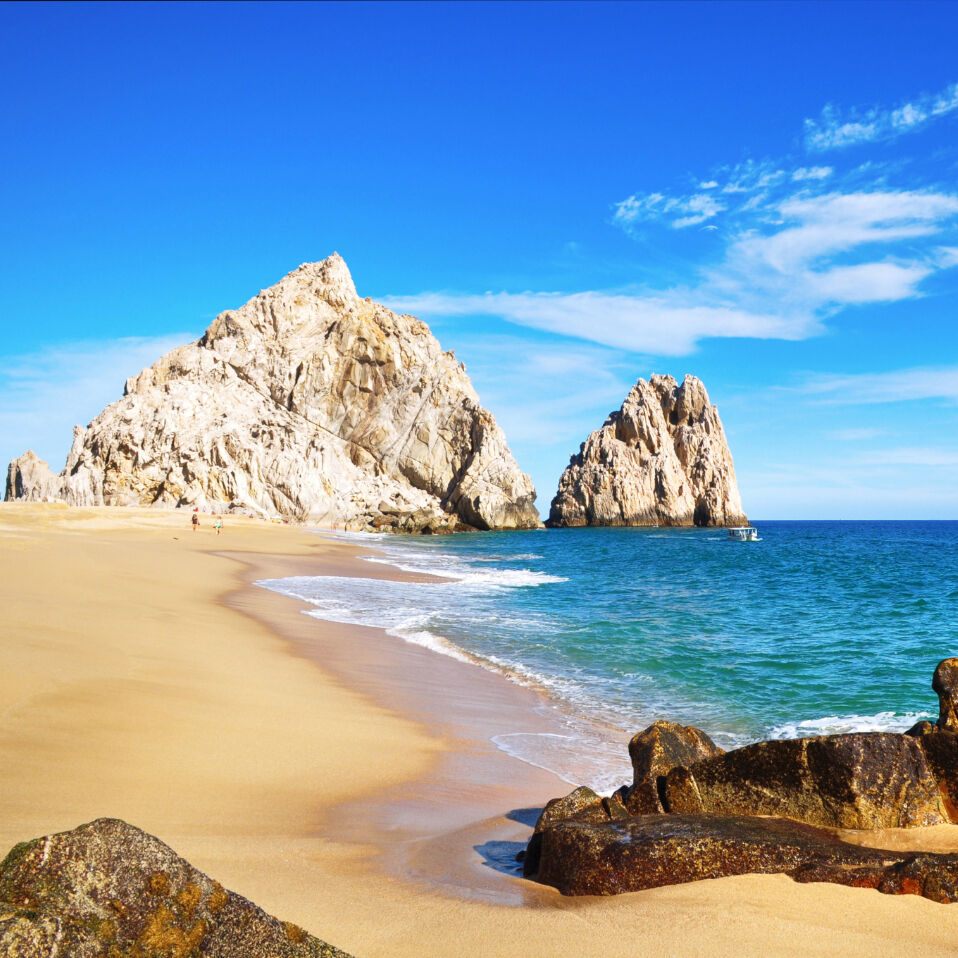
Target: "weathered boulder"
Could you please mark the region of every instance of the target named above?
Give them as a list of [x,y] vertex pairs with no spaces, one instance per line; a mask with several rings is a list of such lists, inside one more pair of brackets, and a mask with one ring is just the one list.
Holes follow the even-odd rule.
[[47,463],[36,455],[31,449],[9,463],[5,489],[5,499],[39,502],[52,500],[59,496],[61,483],[60,478],[53,473]]
[[556,822],[542,832],[537,879],[567,895],[609,895],[705,879],[752,873],[785,873],[800,881],[825,881],[874,888],[887,893],[922,895],[940,903],[958,901],[958,855],[885,852],[846,843],[817,828],[784,819],[728,816],[653,815],[599,824],[575,821]]
[[593,525],[620,526],[676,525],[717,526],[746,524],[731,456],[717,408],[711,404],[703,383],[693,376],[686,376],[680,387],[672,376],[651,375],[649,382],[639,379],[618,411],[611,413],[604,425],[589,436],[562,475],[547,524],[559,527]]
[[792,740],[759,742],[686,767],[672,769],[665,778],[664,803],[669,813],[729,815],[736,814],[779,816],[818,826],[857,829],[891,828],[938,824],[949,821],[936,781],[918,741],[912,736],[890,733],[853,733]]
[[633,784],[621,795],[625,806],[632,815],[663,813],[665,809],[662,803],[660,792],[664,787],[666,775],[675,767],[692,765],[700,761],[725,754],[706,734],[699,729],[666,721],[658,721],[630,739],[629,753],[633,769]]
[[15,846],[0,865],[0,954],[11,956],[68,955],[72,958],[120,958],[124,956],[193,958],[200,955],[210,958],[349,958],[343,952],[291,924],[275,919],[241,896],[228,891],[185,861],[159,840],[119,820],[101,819],[75,829]]
[[[75,505],[121,505],[196,506],[217,512],[235,509],[357,529],[387,526],[398,531],[540,527],[532,482],[518,467],[493,416],[481,406],[463,366],[451,352],[444,352],[425,324],[358,296],[345,262],[336,254],[321,262],[305,264],[239,308],[221,313],[198,341],[174,350],[126,382],[125,396],[106,408],[86,429],[77,426],[64,471],[57,478],[53,494]],[[19,466],[20,482],[8,483],[8,498],[34,498],[50,484]]]

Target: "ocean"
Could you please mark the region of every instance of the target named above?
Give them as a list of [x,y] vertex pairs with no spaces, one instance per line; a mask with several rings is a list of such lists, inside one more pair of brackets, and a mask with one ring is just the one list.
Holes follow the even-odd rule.
[[621,743],[658,718],[696,725],[726,749],[752,741],[859,730],[904,730],[920,719],[937,717],[937,698],[929,683],[938,660],[958,653],[958,522],[757,522],[760,542],[730,542],[723,529],[601,528],[410,537],[337,533],[384,553],[368,560],[444,577],[440,584],[323,576],[270,580],[258,584],[306,601],[317,618],[384,628],[399,640],[417,643],[545,691],[566,718],[567,736],[504,735],[494,741],[504,750],[572,781],[607,790],[628,780],[628,760]]

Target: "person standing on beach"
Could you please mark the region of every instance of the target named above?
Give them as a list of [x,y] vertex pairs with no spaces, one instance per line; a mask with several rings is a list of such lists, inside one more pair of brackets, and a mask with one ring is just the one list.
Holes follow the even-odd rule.
[[223,524],[220,516],[218,514],[215,518],[214,526],[217,537],[223,528]]
[[198,516],[195,511],[192,516],[192,529],[195,534],[199,525],[199,520]]

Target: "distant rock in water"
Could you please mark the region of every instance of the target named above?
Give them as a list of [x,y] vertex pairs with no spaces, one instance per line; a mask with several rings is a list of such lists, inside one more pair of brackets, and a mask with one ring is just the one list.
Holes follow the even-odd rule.
[[220,958],[248,958],[265,955],[274,958],[350,958],[347,954],[290,923],[273,918],[251,902],[227,890],[182,859],[160,840],[119,820],[101,819],[75,829],[15,846],[0,866],[0,954],[14,956],[70,956],[74,958],[108,958],[112,956],[216,956]]
[[195,505],[215,511],[240,509],[346,527],[421,530],[532,528],[540,526],[532,482],[518,467],[493,416],[481,406],[463,365],[442,348],[423,322],[358,296],[345,262],[336,254],[321,262],[305,264],[239,308],[221,313],[199,341],[174,350],[127,382],[124,397],[106,408],[86,429],[77,427],[64,471],[57,477],[31,452],[11,463],[6,490],[7,499],[60,498],[75,505]]
[[649,382],[639,379],[618,411],[612,413],[601,428],[592,433],[564,471],[550,509],[549,526],[723,526],[748,524],[740,500],[732,459],[717,408],[711,404],[703,383],[694,376],[686,376],[680,387],[672,376],[652,375]]

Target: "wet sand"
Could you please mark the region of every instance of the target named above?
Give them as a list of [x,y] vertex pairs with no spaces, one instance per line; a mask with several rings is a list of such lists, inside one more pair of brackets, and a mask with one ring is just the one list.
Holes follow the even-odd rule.
[[487,741],[497,728],[549,731],[555,719],[540,697],[497,676],[372,630],[332,625],[301,614],[302,604],[248,584],[266,574],[405,575],[358,559],[355,547],[280,525],[228,518],[223,536],[189,531],[187,515],[138,510],[78,509],[4,504],[0,509],[0,562],[4,615],[0,660],[0,847],[111,814],[156,834],[201,869],[267,909],[360,956],[537,955],[630,956],[663,952],[678,955],[952,955],[958,931],[958,907],[828,885],[799,885],[782,876],[752,876],[703,882],[606,899],[569,899],[496,870],[529,832],[530,810],[569,787],[550,774],[510,758]]

